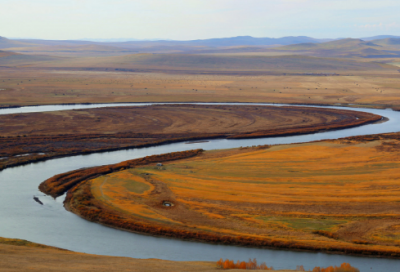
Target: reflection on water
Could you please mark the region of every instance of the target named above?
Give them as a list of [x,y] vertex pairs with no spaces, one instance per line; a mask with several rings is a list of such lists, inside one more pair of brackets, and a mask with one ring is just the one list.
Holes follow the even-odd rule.
[[[348,262],[364,271],[395,271],[400,264],[400,260],[395,260],[355,257],[317,253],[285,251],[214,245],[202,243],[182,241],[141,235],[121,231],[95,224],[82,219],[64,209],[62,204],[63,198],[54,199],[39,192],[37,188],[40,183],[51,176],[64,172],[81,168],[109,164],[150,155],[199,148],[208,150],[257,145],[294,143],[336,138],[359,135],[400,131],[400,112],[385,110],[355,109],[382,115],[389,118],[388,122],[363,126],[356,128],[307,135],[258,139],[234,140],[219,139],[206,142],[199,142],[188,145],[184,143],[178,143],[154,147],[100,153],[56,159],[12,168],[0,172],[0,236],[5,237],[23,239],[76,251],[103,255],[126,256],[138,258],[155,258],[173,260],[201,260],[216,261],[220,258],[224,258],[245,260],[249,258],[256,258],[260,262],[264,261],[278,269],[285,268],[293,269],[298,265],[304,265],[306,269],[319,266],[339,265],[343,262]],[[33,196],[37,196],[44,205],[34,202]],[[66,109],[62,106],[52,106],[54,110]]]

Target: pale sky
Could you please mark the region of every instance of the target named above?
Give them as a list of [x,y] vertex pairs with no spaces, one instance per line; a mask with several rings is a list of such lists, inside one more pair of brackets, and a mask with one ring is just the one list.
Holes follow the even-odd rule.
[[269,37],[298,36],[309,36],[317,38],[364,37],[384,34],[391,35],[400,35],[400,0],[164,0],[0,0],[0,36],[48,39],[116,38],[151,39],[166,39],[185,40],[240,36]]

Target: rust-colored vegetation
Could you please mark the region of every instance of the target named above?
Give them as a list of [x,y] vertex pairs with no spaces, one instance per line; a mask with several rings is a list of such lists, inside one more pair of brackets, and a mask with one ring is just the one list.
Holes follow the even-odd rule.
[[265,262],[262,263],[258,265],[257,260],[255,259],[251,260],[250,258],[248,262],[238,260],[236,263],[232,260],[227,259],[223,261],[222,257],[217,263],[217,267],[224,269],[237,269],[264,270],[274,270],[273,266],[269,267],[268,267]]
[[400,258],[399,196],[397,192],[400,188],[399,180],[400,133],[354,137],[324,142],[256,148],[247,148],[222,151],[208,151],[190,159],[166,164],[161,167],[152,165],[137,167],[86,181],[68,192],[66,206],[74,212],[91,221],[131,231],[184,239],[198,240],[216,243],[248,246],[320,251],[335,253],[392,257]]
[[[340,267],[334,266],[335,267],[331,266],[326,268],[315,267],[312,271],[313,272],[360,272],[360,270],[351,266],[351,265],[347,263],[343,263]],[[303,271],[305,270],[300,270]]]
[[[251,260],[250,258],[248,262],[238,260],[236,263],[232,260],[227,259],[223,261],[222,257],[217,263],[217,267],[224,269],[236,269],[259,270],[274,270],[273,266],[268,267],[264,261],[259,266],[256,259]],[[340,267],[335,266],[331,266],[326,268],[316,267],[311,272],[360,272],[360,270],[354,267],[347,263],[342,263]],[[298,265],[295,271],[306,271],[303,265]]]
[[355,126],[379,120],[381,116],[359,112],[297,107],[226,106],[182,105],[160,105],[144,107],[126,107],[25,114],[17,114],[0,116],[0,169],[29,162],[42,161],[50,158],[115,150],[127,148],[140,147],[184,141],[217,138],[237,138],[266,137],[275,135],[312,133],[322,130]]

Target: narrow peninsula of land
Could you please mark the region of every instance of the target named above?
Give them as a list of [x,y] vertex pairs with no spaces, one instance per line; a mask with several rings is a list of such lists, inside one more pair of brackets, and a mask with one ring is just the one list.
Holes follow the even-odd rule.
[[8,167],[60,157],[83,154],[157,145],[182,141],[195,141],[216,138],[251,138],[305,134],[357,126],[379,121],[383,117],[373,114],[348,110],[338,110],[329,108],[285,107],[232,105],[160,105],[137,107],[118,107],[22,114],[0,115],[0,170]]

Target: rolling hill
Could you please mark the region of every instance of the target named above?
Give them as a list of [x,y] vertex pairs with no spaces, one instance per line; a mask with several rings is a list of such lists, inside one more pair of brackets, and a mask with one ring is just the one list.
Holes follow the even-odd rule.
[[231,55],[227,56],[199,54],[135,54],[129,55],[109,57],[64,59],[52,61],[37,63],[37,67],[56,68],[86,70],[134,72],[159,72],[193,74],[248,74],[252,75],[263,74],[275,74],[294,73],[298,74],[315,73],[329,74],[338,73],[351,73],[355,71],[382,71],[395,68],[372,62],[357,62],[352,60],[321,58],[306,56],[259,56]]
[[386,35],[380,35],[371,37],[360,38],[365,41],[369,41],[381,39],[394,38],[400,38],[400,36]]
[[373,42],[378,45],[385,46],[400,46],[400,38],[385,38],[387,39],[374,40]]
[[[395,62],[396,58],[400,58],[400,49],[397,45],[400,39],[390,38],[368,41],[357,39],[347,39],[337,40],[321,43],[314,39],[306,37],[287,37],[279,40],[288,43],[306,39],[306,43],[295,44],[272,48],[257,44],[266,44],[270,38],[237,37],[233,38],[181,42],[171,41],[113,43],[98,43],[80,44],[76,41],[68,41],[76,44],[63,45],[59,44],[9,48],[1,53],[0,66],[23,66],[64,69],[137,72],[201,73],[246,74],[273,74],[294,73],[299,74],[316,73],[320,74],[347,73],[358,71],[381,71],[387,69],[396,69],[392,66],[366,61],[367,58],[391,58],[395,60],[383,62]],[[235,44],[253,43],[252,45],[230,46],[222,46]],[[3,43],[11,44],[8,39],[3,39]],[[156,53],[139,53],[143,51],[158,52]],[[211,47],[213,45],[222,47]]]
[[304,55],[320,57],[337,57],[346,58],[350,57],[373,58],[377,58],[400,57],[400,44],[400,38],[393,36],[379,36],[361,39],[342,39],[338,40],[326,39],[316,39],[304,36],[294,37],[272,38],[257,38],[249,36],[240,36],[238,37],[209,39],[199,40],[179,41],[169,40],[147,41],[109,42],[101,42],[70,40],[12,40],[4,38],[0,38],[0,49],[4,49],[25,54],[46,54],[56,56],[84,57],[113,56],[136,53],[161,53],[174,54],[178,53],[191,54],[217,53],[221,54],[226,53],[275,53],[291,55]]
[[400,57],[400,47],[398,51],[392,49],[394,48],[389,47],[388,41],[394,43],[398,39],[390,39],[366,41],[358,39],[343,39],[319,44],[307,43],[285,46],[267,50],[271,52],[285,52],[288,54],[296,54],[320,57],[336,57],[347,58],[351,57],[372,58],[395,58]]
[[309,43],[319,43],[329,41],[325,39],[316,39],[304,36],[294,37],[272,38],[257,38],[249,36],[239,36],[237,37],[225,38],[205,39],[201,40],[179,41],[136,41],[120,43],[121,45],[127,47],[138,45],[155,46],[161,46],[159,45],[167,46],[188,45],[195,46],[218,47],[243,46],[257,46],[280,45],[285,45],[308,42]]
[[33,46],[36,44],[33,44],[25,42],[17,41],[8,39],[0,36],[0,49],[4,49],[14,47],[26,47]]
[[[91,48],[89,46],[99,46],[101,47],[108,46],[141,53],[170,53],[189,52],[220,49],[242,46],[252,47],[254,46],[267,48],[273,46],[277,46],[301,43],[318,43],[330,41],[326,39],[316,39],[304,36],[294,37],[272,38],[257,38],[249,36],[240,36],[238,37],[209,39],[182,41],[169,40],[147,41],[109,42],[101,42],[70,40],[51,40],[23,39],[11,40],[4,38],[3,44],[0,48],[12,50],[25,53],[31,53],[35,54],[39,51],[48,51],[54,53],[58,52],[64,54],[71,51],[68,47],[72,48],[77,47],[77,51],[82,51],[79,46]],[[101,52],[108,54],[109,50],[101,50]],[[117,51],[115,48],[113,51]]]
[[64,56],[69,56],[73,57],[82,56],[108,56],[130,54],[135,53],[134,50],[104,45],[92,44],[82,45],[49,45],[30,47],[22,47],[8,48],[7,50],[25,54],[34,54]]
[[26,55],[18,53],[7,51],[1,51],[0,49],[0,67],[26,66],[32,66],[30,65],[36,66],[43,62],[60,60],[60,58],[44,55]]

